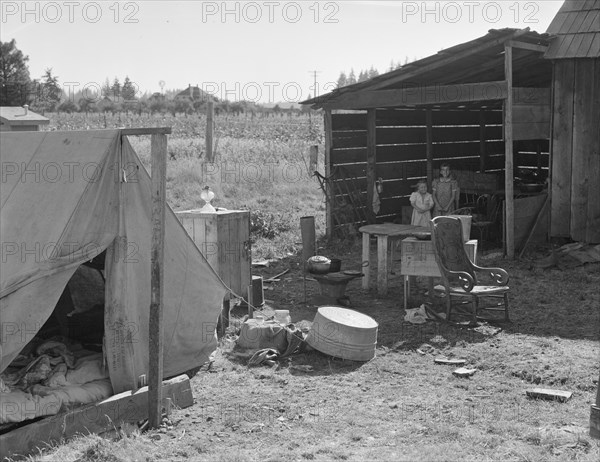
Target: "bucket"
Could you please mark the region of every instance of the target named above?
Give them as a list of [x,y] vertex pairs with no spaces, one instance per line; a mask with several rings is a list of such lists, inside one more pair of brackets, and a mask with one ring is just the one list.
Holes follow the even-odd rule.
[[470,233],[471,229],[472,217],[471,215],[447,215],[454,218],[458,218],[461,220],[463,235],[463,241],[466,242],[471,239],[470,238]]
[[329,271],[330,273],[335,272],[339,272],[341,269],[342,261],[339,259],[331,259],[330,262],[330,266]]
[[370,317],[357,311],[334,306],[319,307],[314,319],[312,327],[307,336],[306,341],[314,349],[331,356],[358,361],[368,361],[374,358],[377,339],[378,323]]
[[252,276],[251,286],[252,298],[251,302],[254,307],[262,307],[264,304],[263,280],[262,276],[256,276]]

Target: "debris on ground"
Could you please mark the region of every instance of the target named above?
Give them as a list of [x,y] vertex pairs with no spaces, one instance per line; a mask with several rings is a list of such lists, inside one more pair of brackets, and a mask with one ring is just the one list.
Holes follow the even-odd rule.
[[416,350],[418,354],[424,355],[429,354],[433,354],[436,350],[434,347],[428,344],[423,344]]
[[539,388],[535,388],[526,390],[526,395],[531,398],[538,399],[542,399],[555,401],[564,402],[568,401],[572,396],[572,392],[568,391],[560,390],[556,390]]
[[464,368],[465,367],[457,369],[452,373],[456,376],[461,378],[465,378],[470,377],[474,375],[476,371],[476,369],[472,369]]
[[600,244],[596,245],[592,245],[577,242],[564,245],[556,250],[552,249],[551,254],[541,259],[536,260],[532,262],[532,267],[544,269],[549,269],[555,267],[562,270],[572,268],[583,265],[587,263],[596,263],[600,262]]
[[434,363],[438,364],[449,365],[459,366],[460,365],[465,365],[467,361],[465,359],[451,358],[441,357],[438,357],[434,358]]
[[311,372],[314,370],[313,366],[309,365],[293,365],[288,368],[291,370],[292,370],[305,373]]

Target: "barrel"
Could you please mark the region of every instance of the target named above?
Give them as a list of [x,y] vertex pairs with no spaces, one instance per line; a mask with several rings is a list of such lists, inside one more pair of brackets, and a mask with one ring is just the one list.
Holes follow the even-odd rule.
[[307,343],[316,350],[328,355],[345,359],[359,361],[367,361],[374,358],[377,341],[378,323],[370,317],[357,311],[345,308],[333,306],[323,306],[318,308],[312,327],[306,339]]

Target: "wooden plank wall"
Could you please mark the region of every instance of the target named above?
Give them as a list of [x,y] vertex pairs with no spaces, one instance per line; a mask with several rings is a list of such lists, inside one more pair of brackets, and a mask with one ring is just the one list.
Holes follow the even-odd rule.
[[554,100],[552,178],[551,236],[560,237],[569,237],[575,241],[596,243],[600,242],[600,174],[600,83],[600,59],[567,59],[554,61]]
[[[401,207],[409,205],[408,198],[418,180],[427,179],[427,118],[425,109],[377,109],[376,114],[376,154],[377,160],[375,176],[383,178],[384,192],[380,195],[381,207],[376,222],[391,221],[401,216]],[[485,172],[502,172],[504,167],[504,148],[502,118],[501,110],[440,110],[433,109],[431,113],[431,123],[432,154],[434,165],[434,179],[438,172],[439,163],[447,160],[454,170],[480,171],[480,149],[485,148]],[[333,113],[332,118],[332,143],[330,157],[330,171],[334,181],[343,176],[352,175],[354,184],[364,196],[364,202],[367,203],[367,111],[358,113]],[[548,141],[544,140],[540,142],[528,142],[522,141],[517,143],[517,165],[533,168],[548,168]],[[335,207],[341,207],[346,200],[345,195],[336,194]],[[343,224],[334,219],[334,229]],[[336,169],[343,170],[344,174],[336,175]],[[485,123],[484,128],[480,127],[482,116]],[[545,159],[540,160],[539,151]]]

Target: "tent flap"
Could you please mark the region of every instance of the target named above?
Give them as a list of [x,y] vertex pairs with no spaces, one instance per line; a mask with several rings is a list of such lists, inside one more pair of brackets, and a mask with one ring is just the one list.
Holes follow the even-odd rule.
[[[148,325],[150,301],[151,199],[150,178],[130,144],[117,130],[96,130],[81,132],[55,132],[7,133],[2,135],[0,149],[3,180],[0,185],[0,237],[2,248],[0,280],[0,314],[3,325],[12,326],[9,336],[4,328],[1,336],[2,360],[0,371],[5,369],[48,318],[68,281],[79,265],[107,249],[105,264],[106,281],[105,332],[104,350],[115,393],[136,388],[139,375],[148,373]],[[164,312],[164,377],[182,373],[205,362],[216,347],[215,329],[226,288],[169,208],[166,213]],[[124,182],[121,173],[126,164],[128,173],[135,167],[136,176]]]

